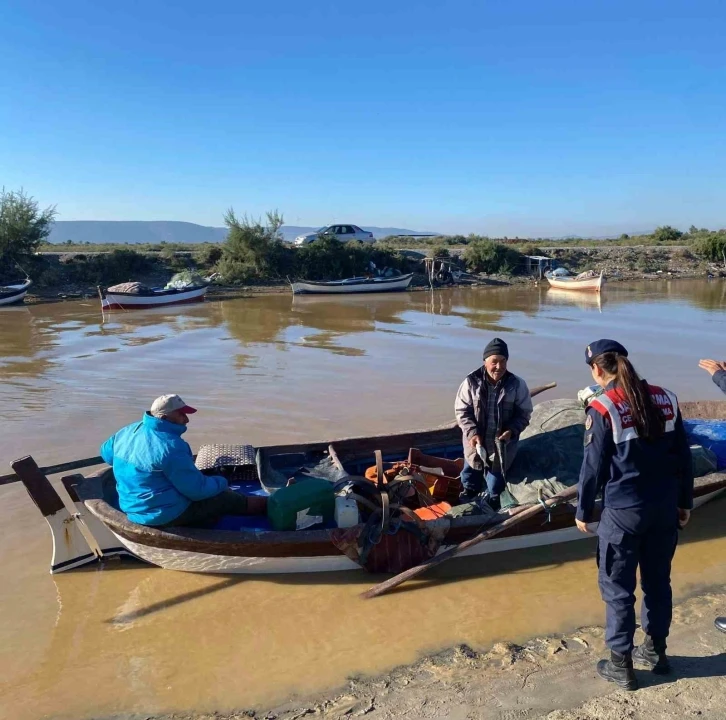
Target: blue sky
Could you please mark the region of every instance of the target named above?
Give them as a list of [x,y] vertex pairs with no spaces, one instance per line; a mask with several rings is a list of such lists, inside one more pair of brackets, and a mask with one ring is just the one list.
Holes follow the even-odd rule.
[[335,220],[443,231],[519,235],[601,234],[648,229],[657,224],[726,227],[726,3],[711,1],[435,0],[353,3],[342,0],[191,1],[0,0],[0,64],[0,184],[11,190],[22,186],[44,204],[58,204],[59,219],[175,219],[219,226],[226,207],[256,215],[279,207],[289,224],[318,225]]

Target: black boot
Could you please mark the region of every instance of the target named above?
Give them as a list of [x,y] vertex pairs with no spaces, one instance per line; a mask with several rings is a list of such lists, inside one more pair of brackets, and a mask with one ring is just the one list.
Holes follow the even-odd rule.
[[632,657],[634,662],[647,666],[656,674],[668,674],[672,670],[668,659],[666,655],[666,641],[662,638],[656,638],[646,635],[643,643],[634,650]]
[[604,659],[599,661],[597,665],[597,671],[599,676],[608,681],[614,683],[624,690],[633,691],[638,689],[637,679],[634,672],[632,658],[630,654],[622,655],[611,650],[611,660]]
[[717,617],[714,624],[715,624],[716,628],[724,632],[726,632],[726,617]]

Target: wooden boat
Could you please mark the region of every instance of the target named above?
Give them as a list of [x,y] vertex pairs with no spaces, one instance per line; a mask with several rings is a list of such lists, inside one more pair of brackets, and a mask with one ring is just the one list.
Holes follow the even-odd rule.
[[413,273],[388,278],[384,277],[356,277],[337,281],[325,282],[302,281],[291,283],[293,295],[302,294],[338,294],[383,292],[402,291],[407,289],[412,281]]
[[604,280],[602,270],[599,276],[584,278],[580,279],[579,276],[571,277],[555,277],[550,274],[545,275],[551,287],[565,290],[578,291],[586,291],[600,293]]
[[[190,572],[267,574],[272,573],[304,573],[361,569],[359,565],[342,553],[331,541],[329,529],[317,529],[282,532],[254,529],[232,531],[183,528],[161,529],[134,524],[108,501],[116,493],[112,471],[107,467],[91,474],[66,476],[63,483],[75,505],[70,511],[32,458],[24,458],[11,464],[52,529],[54,545],[51,573],[59,572],[115,555],[130,555],[163,568]],[[382,450],[385,461],[405,458],[412,446],[437,457],[458,458],[462,453],[460,430],[454,424],[438,429],[384,436],[347,439],[341,441],[271,446],[259,449],[266,457],[296,467],[307,461],[314,462],[329,455],[351,475],[362,475],[365,468],[372,464],[375,450]],[[462,556],[516,550],[586,538],[574,525],[574,505],[566,504],[555,507],[544,524],[541,516],[532,518],[465,552]],[[440,552],[477,534],[482,528],[482,518],[475,516],[445,520],[448,528]],[[697,479],[694,507],[698,507],[726,491],[726,472],[715,472]],[[682,403],[684,417],[726,418],[726,402]],[[16,481],[16,476],[4,476],[0,483]],[[504,519],[507,513],[499,513],[498,520]],[[594,531],[598,525],[595,521],[589,528]],[[59,472],[56,465],[47,472]],[[65,467],[78,467],[80,462]]]
[[102,310],[125,310],[150,308],[162,306],[199,302],[204,301],[208,286],[204,285],[181,289],[168,289],[156,288],[140,293],[132,293],[113,291],[100,291],[102,306]]
[[28,277],[24,282],[5,286],[0,286],[0,306],[9,305],[22,302],[26,296],[28,289],[32,286],[32,282]]

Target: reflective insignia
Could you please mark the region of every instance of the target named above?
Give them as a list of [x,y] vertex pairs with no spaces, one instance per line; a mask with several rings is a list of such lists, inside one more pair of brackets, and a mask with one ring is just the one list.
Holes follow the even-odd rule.
[[588,357],[592,358],[592,351],[590,346],[588,344],[587,351]]
[[590,430],[593,424],[593,420],[592,415],[588,414],[586,419],[585,428],[586,430]]
[[592,433],[585,435],[585,442],[584,444],[586,448],[592,441],[593,439],[593,435]]

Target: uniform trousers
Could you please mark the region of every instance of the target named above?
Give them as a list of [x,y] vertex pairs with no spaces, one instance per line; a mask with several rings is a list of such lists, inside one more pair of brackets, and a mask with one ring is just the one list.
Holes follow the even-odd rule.
[[672,615],[671,565],[678,539],[677,511],[670,510],[663,512],[604,508],[598,531],[598,579],[601,596],[606,605],[606,627],[605,638],[607,646],[616,653],[625,654],[632,652],[636,627],[635,610],[636,571],[640,569],[640,583],[642,591],[641,624],[644,631],[653,638],[665,640],[669,633]]

